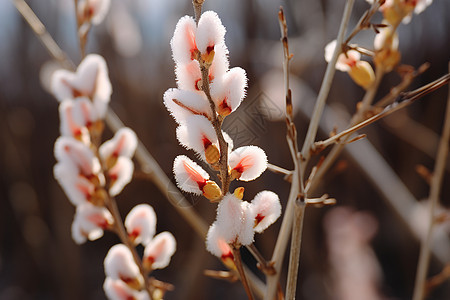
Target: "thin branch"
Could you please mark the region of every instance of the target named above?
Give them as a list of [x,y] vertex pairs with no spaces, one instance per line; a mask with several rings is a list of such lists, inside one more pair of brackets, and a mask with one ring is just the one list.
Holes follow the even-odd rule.
[[424,299],[425,293],[425,289],[426,277],[429,265],[431,245],[434,226],[435,210],[439,203],[440,194],[445,168],[447,156],[449,151],[450,129],[450,88],[449,90],[445,119],[442,136],[440,142],[435,163],[434,172],[431,180],[429,200],[431,204],[428,219],[428,228],[426,238],[422,241],[419,258],[414,291],[413,300],[420,300]]
[[193,5],[195,14],[196,23],[198,24],[202,11],[202,6],[205,0],[192,0]]
[[450,78],[450,74],[447,74],[442,77],[420,88],[410,92],[402,93],[397,99],[394,103],[388,106],[381,112],[329,138],[327,140],[316,142],[313,147],[312,146],[313,151],[320,151],[332,144],[339,143],[343,137],[348,136],[353,133],[360,129],[365,127],[370,124],[374,123],[374,122],[410,105],[420,98],[433,91],[445,85],[449,82]]
[[239,274],[240,278],[241,281],[247,294],[247,296],[249,300],[254,300],[253,295],[247,280],[243,266],[242,260],[240,252],[240,248],[236,248],[232,246],[231,248],[233,253],[234,259],[235,264]]
[[270,163],[267,164],[267,169],[272,172],[284,175],[291,176],[293,172],[294,171],[288,170],[286,169]]
[[13,0],[14,4],[31,28],[36,35],[52,57],[60,63],[64,68],[69,69],[75,69],[75,65],[69,59],[64,51],[62,51],[55,41],[51,36],[46,29],[45,25],[42,23],[29,6],[24,0]]
[[[329,92],[334,75],[336,70],[335,65],[340,54],[342,50],[341,47],[336,47],[333,54],[331,61],[328,63],[324,78],[317,98],[314,110],[308,129],[303,146],[301,152],[304,160],[308,160],[310,156],[309,150],[315,139],[326,100]],[[354,5],[354,0],[347,0],[339,30],[337,38],[337,45],[341,45],[344,39],[344,35],[349,21],[353,5]]]
[[272,275],[276,272],[273,266],[274,262],[267,262],[265,259],[253,243],[251,244],[246,246],[246,247],[252,255],[257,261],[258,262],[257,267],[264,273],[268,275]]

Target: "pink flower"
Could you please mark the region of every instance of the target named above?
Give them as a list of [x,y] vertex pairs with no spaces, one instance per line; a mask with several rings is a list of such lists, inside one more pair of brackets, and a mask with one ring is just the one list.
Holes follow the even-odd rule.
[[187,149],[191,149],[198,153],[201,159],[209,163],[214,163],[218,162],[220,156],[218,139],[214,128],[211,123],[206,117],[198,115],[193,115],[186,118],[186,123],[181,125],[177,129],[177,137],[179,142]]
[[141,204],[134,207],[128,214],[125,220],[125,226],[127,230],[129,236],[134,242],[136,244],[142,243],[144,246],[150,243],[155,233],[156,227],[156,215],[153,209],[150,205],[146,204]]
[[105,17],[110,5],[110,0],[78,0],[78,7],[77,16],[82,23],[87,22],[91,22],[96,25],[101,23]]
[[213,223],[209,228],[206,240],[206,247],[209,252],[216,256],[220,258],[225,265],[231,269],[235,269],[234,260],[234,256],[231,249],[229,245],[221,235],[220,237],[220,233],[217,229],[217,224]]
[[197,27],[193,18],[188,16],[181,18],[177,24],[171,43],[174,61],[178,64],[185,64],[195,59],[195,52],[198,51],[202,54],[208,54],[215,49],[215,46],[224,42],[225,29],[216,13],[211,11],[207,11],[202,14]]
[[253,226],[254,222],[249,207],[249,203],[236,198],[233,194],[227,194],[218,205],[216,222],[212,226],[216,226],[217,234],[224,239],[225,242],[229,244],[248,245],[253,242],[254,232]]
[[175,120],[178,124],[182,124],[186,122],[186,117],[194,115],[202,115],[208,118],[211,118],[212,112],[208,101],[204,95],[194,92],[185,90],[175,89],[168,89],[163,96],[164,100],[164,104]]
[[121,156],[125,157],[130,158],[134,155],[137,145],[137,137],[134,131],[127,127],[123,127],[116,132],[113,138],[103,143],[99,149],[100,154],[104,160],[108,159],[112,156],[117,158],[117,157]]
[[247,79],[246,74],[244,69],[237,67],[231,69],[221,78],[215,81],[211,86],[211,94],[214,101],[216,105],[216,109],[219,114],[223,116],[228,116],[231,112],[235,111],[245,97],[245,90],[247,86]]
[[281,214],[281,206],[278,195],[270,191],[262,191],[257,194],[250,204],[250,209],[252,212],[252,216],[254,216],[254,230],[259,233],[263,232],[267,228],[276,221]]
[[98,119],[94,110],[92,104],[89,99],[85,98],[80,98],[76,101],[74,101],[69,99],[65,100],[61,103],[59,107],[60,123],[61,123],[60,127],[61,135],[74,137],[75,139],[79,140],[88,145],[90,144],[90,136],[89,129]]
[[64,70],[58,70],[53,73],[51,87],[54,96],[60,101],[68,99],[76,99],[82,97],[90,99],[93,103],[96,113],[99,117],[103,118],[106,112],[112,91],[111,84],[108,77],[108,71],[105,60],[100,55],[92,54],[88,54],[80,64],[75,72]]
[[78,206],[76,212],[74,220],[72,224],[72,237],[77,244],[83,244],[88,240],[92,241],[97,239],[103,236],[103,231],[110,228],[114,222],[111,214],[106,208],[100,207],[95,206],[89,203],[85,203]]
[[116,244],[109,250],[105,258],[104,262],[105,274],[110,278],[116,280],[120,280],[127,284],[131,288],[139,290],[143,285],[143,279],[139,269],[134,260],[132,254],[128,248],[123,244]]
[[144,265],[148,270],[161,269],[166,267],[169,263],[172,256],[176,250],[176,240],[170,232],[165,231],[155,236],[145,248],[144,252],[143,261]]
[[71,202],[76,205],[91,201],[96,191],[96,187],[100,186],[104,184],[104,176],[100,173],[101,169],[99,160],[94,155],[88,146],[70,137],[59,137],[55,144],[55,155],[58,162],[54,167],[54,176],[60,184]]
[[149,300],[148,292],[144,291],[138,291],[129,287],[126,283],[121,280],[117,280],[107,277],[104,283],[103,288],[108,299],[113,300]]
[[[345,53],[341,53],[338,57],[335,67],[340,71],[347,72],[354,81],[356,83],[365,89],[368,89],[372,85],[375,80],[375,75],[373,70],[370,64],[366,61],[361,60],[361,54],[354,50],[349,50]],[[325,61],[330,62],[333,54],[336,47],[336,40],[334,40],[325,47]]]
[[238,179],[242,181],[250,181],[255,179],[261,175],[265,171],[267,167],[267,157],[264,151],[260,148],[256,146],[245,146],[236,149],[230,153],[229,158],[229,164],[231,171],[232,178]]

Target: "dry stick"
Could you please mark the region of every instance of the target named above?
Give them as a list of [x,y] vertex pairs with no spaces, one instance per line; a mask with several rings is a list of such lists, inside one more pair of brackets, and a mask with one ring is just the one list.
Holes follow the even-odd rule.
[[[170,180],[153,157],[148,151],[142,142],[138,138],[138,144],[135,155],[141,167],[142,171],[148,174],[152,178],[153,182],[167,198],[172,205],[196,232],[200,237],[205,238],[208,229],[208,225],[196,212],[174,184]],[[40,40],[51,56],[56,60],[64,67],[73,70],[77,68],[48,33],[42,23],[34,13],[23,0],[14,0],[16,5],[20,5],[19,11],[30,26],[33,31]],[[125,126],[112,109],[108,108],[105,120],[109,127],[115,132]],[[265,286],[257,276],[248,270],[248,277],[256,293],[262,297]],[[23,9],[23,7],[28,7],[28,9]],[[42,32],[46,33],[43,36]],[[58,53],[63,55],[57,55]]]
[[437,154],[437,157],[435,163],[434,172],[431,180],[429,200],[431,203],[429,214],[427,234],[425,240],[422,241],[419,258],[414,291],[413,300],[420,300],[424,299],[425,293],[425,287],[426,277],[429,265],[430,253],[433,231],[435,223],[435,210],[438,205],[440,193],[447,157],[449,151],[450,129],[450,88],[449,92],[446,111],[445,122],[441,139]]
[[254,299],[246,277],[242,262],[242,260],[240,252],[240,248],[236,248],[232,246],[231,248],[233,253],[234,259],[235,264],[240,276],[241,281],[247,294],[247,296],[249,300],[253,300]]
[[[323,150],[323,149],[332,144],[339,143],[342,138],[351,134],[362,128],[403,108],[410,105],[422,97],[426,94],[448,83],[450,79],[450,74],[447,74],[431,83],[426,85],[428,87],[424,90],[422,87],[415,91],[404,94],[406,98],[401,99],[401,102],[395,102],[387,107],[381,112],[331,137],[326,140],[317,142],[314,144],[314,148],[319,151]],[[411,98],[407,97],[412,94]]]
[[198,24],[201,15],[202,7],[202,6],[205,0],[192,0],[193,5],[195,14],[196,23]]
[[[320,121],[328,94],[331,86],[332,80],[336,71],[335,66],[338,57],[342,51],[341,47],[337,46],[334,51],[331,61],[328,63],[324,78],[322,83],[312,116],[301,152],[304,160],[307,161],[310,156],[310,148],[314,141],[316,136]],[[337,41],[337,45],[341,45],[344,39],[344,35],[349,21],[354,1],[355,0],[347,0],[339,30]]]
[[287,32],[287,25],[283,10],[280,7],[279,16],[279,22],[284,52],[283,66],[285,87],[286,106],[287,140],[292,158],[294,163],[294,172],[298,174],[295,181],[292,181],[291,190],[291,194],[292,199],[287,200],[294,203],[294,218],[292,231],[290,256],[288,270],[286,293],[286,298],[291,299],[295,298],[296,287],[301,245],[301,240],[304,212],[306,205],[302,174],[300,167],[299,153],[298,148],[297,133],[295,125],[293,122],[292,96],[289,86],[289,63],[291,56],[289,52]]
[[26,21],[53,58],[57,60],[64,68],[71,69],[75,69],[75,65],[69,60],[65,52],[62,51],[51,36],[46,29],[45,25],[42,23],[29,6],[24,0],[13,0],[14,4],[19,12],[20,12]]
[[[292,182],[296,182],[300,181],[301,177],[299,173],[304,173],[304,168],[310,156],[309,150],[315,138],[328,93],[330,89],[332,80],[335,72],[335,65],[338,57],[341,52],[341,47],[336,47],[331,60],[327,67],[320,91],[317,99],[312,117],[302,149],[301,161],[299,166],[300,172],[294,172]],[[294,217],[293,207],[295,201],[298,197],[300,186],[297,190],[291,187],[289,198],[272,258],[272,261],[275,262],[275,268],[277,272],[274,276],[267,277],[267,293],[265,299],[272,300],[275,296],[276,291],[281,269],[281,263],[285,255],[288,240]],[[341,22],[337,39],[337,45],[342,44],[353,6],[355,0],[348,0],[344,9],[344,13]],[[296,223],[296,233],[299,232],[297,247],[300,250],[300,245],[301,229],[303,221],[303,216],[300,221]],[[297,276],[298,264],[291,271],[290,282],[292,283],[295,276]],[[297,210],[303,209],[299,205]],[[297,211],[296,215],[302,215]],[[294,258],[294,262],[300,260]],[[300,254],[300,251],[295,255]]]

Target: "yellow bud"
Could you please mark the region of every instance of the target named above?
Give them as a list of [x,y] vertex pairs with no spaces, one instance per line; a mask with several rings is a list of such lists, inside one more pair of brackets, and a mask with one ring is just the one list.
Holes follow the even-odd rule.
[[244,191],[245,190],[244,187],[239,187],[235,189],[234,194],[235,197],[241,200],[243,199]]
[[226,105],[219,105],[218,110],[219,111],[217,111],[220,116],[225,117],[229,115],[232,111],[230,107]]
[[214,181],[208,180],[203,188],[203,194],[207,199],[211,201],[215,201],[219,200],[222,196],[221,190],[218,185]]
[[212,51],[207,52],[201,55],[202,60],[206,63],[210,65],[210,63],[211,65],[215,55],[215,51],[214,50],[210,50]]
[[241,175],[241,173],[234,169],[231,172],[231,180],[239,179]]
[[115,155],[111,155],[106,159],[105,164],[105,166],[107,170],[111,169],[117,162],[118,158],[119,157]]
[[96,189],[92,195],[90,196],[89,201],[90,202],[94,205],[97,206],[104,206],[105,200],[107,199],[108,195],[106,191],[102,188],[98,188],[100,189]]
[[221,260],[226,267],[231,270],[236,270],[236,266],[234,262],[233,256],[232,255],[228,255],[226,256],[222,256]]
[[383,49],[375,53],[374,62],[378,69],[379,68],[380,68],[386,72],[390,72],[399,63],[401,56],[400,52],[396,50],[392,49]]
[[162,300],[164,296],[164,292],[161,289],[157,288],[153,291],[152,295],[152,299],[155,300]]
[[220,158],[220,155],[219,150],[216,145],[211,144],[205,149],[205,153],[206,161],[210,164],[214,164],[218,162]]
[[358,61],[350,70],[348,73],[355,82],[356,83],[362,87],[366,89],[370,87],[373,83],[375,79],[375,75],[373,70],[371,66],[368,62],[364,61]]
[[135,290],[140,290],[142,287],[142,281],[137,278],[138,277],[132,278],[121,276],[120,276],[120,279],[124,282],[131,288]]

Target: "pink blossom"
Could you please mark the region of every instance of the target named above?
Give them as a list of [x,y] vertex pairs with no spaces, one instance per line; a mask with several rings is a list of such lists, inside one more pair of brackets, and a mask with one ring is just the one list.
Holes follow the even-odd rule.
[[164,97],[164,103],[166,107],[173,117],[177,123],[181,124],[186,122],[186,117],[193,115],[201,115],[205,116],[209,118],[213,115],[208,101],[204,95],[194,92],[185,90],[175,89],[170,89],[165,92]]
[[[193,115],[186,118],[186,123],[181,125],[177,129],[177,137],[179,142],[187,149],[191,149],[198,153],[203,160],[207,161],[205,154],[206,149],[211,146],[213,146],[219,149],[219,145],[217,136],[214,128],[211,123],[206,117],[198,115]],[[219,153],[217,150],[217,154]]]
[[74,220],[72,224],[72,237],[77,244],[83,244],[88,240],[92,241],[97,239],[103,236],[103,231],[111,227],[114,222],[111,214],[106,208],[100,207],[95,206],[89,203],[85,203],[78,206],[76,212]]
[[185,64],[195,59],[195,52],[197,51],[204,55],[209,53],[214,50],[216,45],[223,44],[224,41],[225,29],[216,13],[211,11],[207,11],[202,14],[197,27],[192,17],[186,16],[180,19],[176,27],[171,43],[174,61],[178,64]]
[[209,180],[209,174],[205,171],[197,164],[187,157],[183,155],[180,155],[175,158],[174,163],[173,169],[178,187],[184,191],[200,195],[203,193],[203,188],[207,183],[208,178]]
[[60,101],[68,99],[75,99],[81,97],[89,98],[93,103],[96,112],[99,117],[103,118],[106,112],[112,91],[111,84],[108,77],[108,70],[105,60],[100,55],[94,54],[89,54],[80,64],[75,72],[64,70],[58,70],[53,73],[51,87],[54,96]]
[[121,156],[125,157],[130,158],[134,155],[137,145],[137,137],[134,131],[127,127],[123,127],[116,132],[113,138],[105,142],[100,146],[99,151],[100,154],[103,159],[106,160],[112,156],[117,158],[117,157]]
[[134,165],[132,161],[128,157],[120,156],[114,166],[110,168],[107,172],[108,176],[110,180],[110,187],[109,192],[111,196],[115,196],[119,194],[127,184],[131,181],[133,174],[134,169]]
[[254,223],[254,218],[252,218],[250,209],[249,208],[249,203],[236,198],[233,194],[226,194],[218,206],[216,220],[213,225],[217,227],[217,234],[223,238],[225,242],[229,244],[248,245],[253,242],[254,235],[254,231],[253,227]]
[[261,175],[265,171],[267,167],[267,157],[264,151],[260,148],[256,146],[245,146],[236,149],[230,153],[229,158],[229,165],[231,169],[231,173],[234,178],[244,181],[250,181],[255,179]]
[[103,288],[108,299],[113,300],[149,300],[148,294],[145,290],[141,291],[138,291],[129,287],[126,283],[121,280],[117,280],[107,277],[104,283]]
[[136,244],[142,243],[144,246],[150,243],[155,233],[156,227],[156,215],[153,209],[150,205],[146,204],[141,204],[134,207],[128,214],[125,220],[125,226],[127,230],[129,236],[134,242]]
[[245,90],[247,86],[247,79],[245,71],[242,68],[236,67],[231,69],[221,78],[215,81],[211,86],[211,94],[214,101],[216,105],[216,109],[219,114],[225,116],[236,110],[244,98],[245,96]]
[[90,200],[95,191],[96,186],[104,184],[104,177],[100,172],[101,168],[99,160],[94,155],[88,146],[70,137],[59,137],[55,144],[55,155],[58,162],[54,168],[54,176],[60,184],[71,202],[76,206]]
[[[342,53],[338,56],[338,59],[336,63],[336,69],[341,70],[339,71],[347,72],[354,66],[355,66],[358,61],[360,61],[361,55],[360,53],[354,50],[349,50],[346,54]],[[325,50],[325,61],[330,62],[332,58],[334,51],[336,47],[336,40],[332,41],[326,45]]]
[[145,248],[144,253],[143,261],[145,266],[150,270],[159,269],[165,268],[169,263],[172,256],[176,250],[176,241],[173,235],[169,232],[165,231],[155,236]]
[[270,191],[263,191],[259,192],[251,202],[250,207],[251,212],[252,210],[252,216],[254,216],[254,230],[259,233],[263,232],[267,228],[276,221],[281,214],[281,206],[278,195]]
[[117,280],[121,280],[129,286],[135,289],[140,289],[143,284],[143,279],[138,266],[137,266],[129,249],[123,244],[116,244],[109,250],[105,258],[104,262],[105,274],[112,279]]
[[60,127],[61,135],[73,137],[87,145],[91,144],[90,143],[90,136],[88,128],[92,123],[94,118],[90,112],[92,112],[92,105],[88,99],[82,99],[75,101],[68,99],[62,102],[59,106],[60,123]]
[[110,5],[110,0],[78,0],[78,9],[77,14],[79,19],[83,22],[91,22],[96,25],[101,23],[105,17]]

